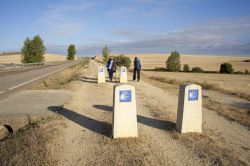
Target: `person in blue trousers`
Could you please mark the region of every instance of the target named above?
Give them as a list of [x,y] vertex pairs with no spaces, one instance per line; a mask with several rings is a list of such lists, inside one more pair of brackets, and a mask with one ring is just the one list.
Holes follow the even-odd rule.
[[139,82],[140,80],[140,75],[141,65],[140,60],[136,57],[135,56],[134,63],[134,68],[133,81],[135,81],[136,79],[136,75],[137,77],[137,81]]

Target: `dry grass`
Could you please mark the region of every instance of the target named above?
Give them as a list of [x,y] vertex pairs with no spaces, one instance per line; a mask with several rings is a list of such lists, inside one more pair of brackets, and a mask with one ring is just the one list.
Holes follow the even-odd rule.
[[[204,70],[209,71],[219,71],[220,67],[221,64],[226,62],[232,64],[235,70],[236,71],[240,71],[244,72],[246,68],[247,69],[250,70],[250,63],[246,62],[242,62],[244,61],[248,59],[249,59],[249,57],[229,56],[218,56],[198,55],[185,55],[181,54],[181,58],[182,68],[184,64],[189,64],[190,67],[200,67]],[[153,69],[156,67],[165,67],[166,65],[166,61],[169,55],[170,54],[135,54],[129,55],[131,54],[127,55],[133,59],[136,55],[141,61],[143,70],[144,69]]]
[[20,130],[1,141],[0,142],[0,165],[31,165],[56,165],[56,154],[53,153],[53,149],[48,145],[51,143],[53,136],[58,135],[58,130],[54,127],[55,121],[61,119],[57,116],[50,116],[52,117],[36,120],[38,121],[30,121],[30,123]]
[[181,85],[179,84],[190,82],[188,83],[193,83],[201,85],[204,89],[209,89],[218,91],[222,92],[226,94],[232,95],[249,100],[250,102],[250,91],[246,91],[246,89],[250,89],[250,77],[247,75],[238,75],[218,74],[214,74],[188,73],[166,72],[143,72],[143,76],[152,79],[156,80],[160,82],[166,83],[174,85]]
[[[239,71],[244,72],[246,68],[247,69],[250,70],[250,63],[248,62],[243,62],[249,59],[249,57],[245,56],[246,57],[234,56],[218,56],[198,55],[185,55],[181,54],[181,59],[182,69],[184,64],[189,64],[190,68],[195,67],[201,67],[203,70],[208,71],[219,71],[221,63],[230,63],[232,64],[235,71]],[[142,69],[153,69],[157,67],[166,67],[166,61],[169,55],[170,54],[128,54],[125,56],[129,56],[133,61],[134,57],[138,57],[141,61],[142,67]],[[100,61],[102,61],[102,56],[98,55],[95,60]],[[131,68],[133,68],[133,64],[132,63]]]
[[219,102],[216,101],[209,98],[205,98],[204,101],[203,105],[207,108],[211,110],[215,111],[220,115],[226,118],[231,121],[235,121],[245,126],[250,128],[250,110],[244,110],[242,109],[224,105]]
[[[235,121],[242,125],[247,126],[245,127],[250,127],[250,110],[247,110],[227,105],[223,104],[208,97],[204,97],[203,100],[203,106],[211,110],[215,111],[220,115],[226,118],[231,121]],[[174,80],[164,78],[162,77],[152,76],[148,78],[150,79],[157,82],[151,82],[161,88],[166,89],[169,91],[170,89],[171,88],[176,92],[174,93],[178,93],[178,85],[179,85],[183,83],[182,81],[173,79]],[[211,90],[215,90],[226,93],[226,94],[235,95],[249,100],[250,99],[249,95],[244,94],[234,93],[230,91],[226,91],[225,89],[219,88],[216,85],[207,83],[206,81],[202,82],[192,82],[198,84],[199,84],[205,89]],[[161,114],[161,117],[163,115],[164,111],[156,111]],[[169,87],[167,84],[172,85],[176,85],[173,87]],[[155,116],[156,112],[152,115]],[[160,118],[159,117],[158,114],[156,117]]]
[[[16,54],[12,55],[4,55],[0,56],[0,63],[10,64],[11,63],[20,64],[21,62],[21,55],[19,54]],[[46,54],[44,55],[45,57],[45,62],[61,61],[65,61],[66,60],[66,56],[60,55],[50,54]]]
[[32,87],[32,89],[36,90],[53,89],[60,89],[67,84],[72,81],[76,78],[81,74],[80,72],[80,68],[88,64],[89,61],[88,60],[84,60],[83,62],[77,65],[71,66],[71,67],[64,70],[60,72],[55,76],[52,76],[50,77],[46,80],[41,83],[34,84]]
[[[215,134],[211,131],[207,130],[204,130],[202,134],[191,133],[185,134],[181,134],[177,132],[177,131],[173,129],[166,133],[167,134],[168,134],[174,139],[194,153],[200,158],[204,161],[205,161],[211,165],[247,165],[247,164],[244,158],[230,150],[225,145],[225,141],[224,143],[222,139],[219,143],[218,140],[213,139]],[[158,119],[162,119],[165,121],[175,122],[176,118],[176,115],[172,114],[169,112],[164,108],[162,108],[158,107],[160,106],[147,104],[146,106],[149,110],[152,116],[156,117]],[[225,114],[223,111],[223,116],[228,114]]]
[[203,134],[190,133],[188,134],[180,134],[174,131],[171,134],[174,139],[175,139],[192,151],[196,153],[198,157],[204,160],[208,160],[210,162],[209,165],[216,165],[220,166],[225,165],[247,165],[247,164],[244,160],[239,154],[233,153],[229,150],[225,148],[227,146],[221,146],[217,141],[213,139],[213,133],[209,131],[204,131]]

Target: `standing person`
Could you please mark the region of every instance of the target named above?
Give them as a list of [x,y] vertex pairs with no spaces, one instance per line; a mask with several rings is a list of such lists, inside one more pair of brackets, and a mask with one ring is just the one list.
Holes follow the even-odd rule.
[[113,78],[114,66],[114,62],[113,57],[109,57],[111,58],[109,59],[107,65],[106,66],[109,74],[109,78],[111,82]]
[[136,73],[137,75],[137,80],[139,83],[140,79],[140,75],[141,65],[140,60],[136,57],[135,56],[134,63],[134,73],[133,78],[134,82],[136,79]]

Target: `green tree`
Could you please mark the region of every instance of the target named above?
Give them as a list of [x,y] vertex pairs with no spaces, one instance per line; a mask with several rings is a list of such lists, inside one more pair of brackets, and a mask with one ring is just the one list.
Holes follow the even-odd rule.
[[184,72],[189,72],[190,70],[190,68],[188,64],[184,64],[183,69]]
[[110,54],[110,50],[106,45],[102,50],[103,61],[106,63],[108,61]]
[[129,57],[125,56],[122,54],[121,55],[115,56],[113,57],[115,62],[117,66],[125,66],[128,70],[131,64],[131,59]]
[[69,44],[68,50],[67,48],[68,54],[67,59],[70,60],[74,60],[75,58],[76,50],[75,45],[71,44],[70,46]]
[[234,70],[232,65],[229,63],[223,63],[222,65],[221,63],[220,69],[220,73],[225,73],[229,74],[233,73]]
[[43,41],[40,37],[39,35],[35,36],[34,36],[32,40],[30,38],[26,38],[25,42],[24,40],[24,45],[21,52],[22,52],[21,58],[21,62],[24,63],[33,63],[40,62],[44,61],[44,54],[46,49],[43,43]]
[[168,58],[166,62],[166,67],[167,71],[176,72],[176,71],[180,71],[181,69],[181,65],[180,56],[178,52],[174,51],[175,52],[172,52],[170,56]]
[[203,73],[205,71],[200,67],[193,67],[191,71],[191,72],[198,73]]

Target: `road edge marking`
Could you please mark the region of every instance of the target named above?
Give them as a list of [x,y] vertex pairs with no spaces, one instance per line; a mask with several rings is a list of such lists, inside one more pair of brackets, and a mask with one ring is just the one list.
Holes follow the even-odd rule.
[[65,67],[65,68],[60,69],[49,73],[42,76],[36,78],[28,81],[15,86],[8,89],[8,90],[12,90],[24,85],[37,80],[52,74],[58,72],[67,68],[69,67]]

